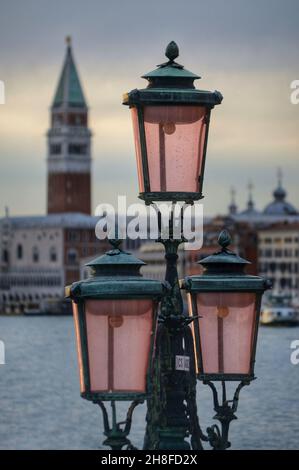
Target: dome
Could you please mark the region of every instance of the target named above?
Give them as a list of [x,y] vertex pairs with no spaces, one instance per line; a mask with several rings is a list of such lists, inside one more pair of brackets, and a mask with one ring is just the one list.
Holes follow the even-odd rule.
[[266,215],[278,215],[276,216],[285,215],[298,215],[298,212],[294,206],[285,200],[287,195],[287,193],[281,184],[281,175],[279,175],[278,186],[273,192],[274,200],[266,206],[263,212]]
[[266,215],[298,215],[298,213],[294,206],[286,201],[282,200],[283,201],[275,200],[266,206],[263,212]]
[[281,187],[280,186],[278,187],[274,190],[273,195],[275,200],[281,200],[285,199],[286,195],[286,191]]

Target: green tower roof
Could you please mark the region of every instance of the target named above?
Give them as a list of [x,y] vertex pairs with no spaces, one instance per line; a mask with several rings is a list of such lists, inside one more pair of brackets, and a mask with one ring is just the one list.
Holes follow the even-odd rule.
[[62,106],[62,105],[74,107],[87,107],[82,88],[80,82],[78,74],[74,61],[71,47],[70,38],[67,38],[67,50],[62,72],[60,77],[55,95],[52,106],[53,108]]

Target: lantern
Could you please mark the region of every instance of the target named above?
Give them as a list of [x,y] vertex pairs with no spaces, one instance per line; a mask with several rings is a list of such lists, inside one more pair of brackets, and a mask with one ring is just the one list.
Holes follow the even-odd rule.
[[157,69],[142,76],[149,81],[147,89],[133,90],[124,96],[123,104],[131,106],[139,185],[140,192],[139,197],[149,204],[154,201],[185,201],[191,203],[202,198],[202,189],[211,109],[222,101],[221,93],[195,89],[193,82],[200,77],[187,70],[175,61],[179,53],[177,44],[171,41],[166,50],[167,62],[159,65]]
[[193,330],[197,361],[198,377],[204,381],[213,380],[244,380],[251,381],[254,377],[254,367],[261,300],[263,292],[270,287],[269,282],[259,276],[247,275],[244,271],[245,266],[250,263],[236,254],[226,249],[231,240],[229,234],[224,230],[220,235],[218,240],[222,250],[198,262],[205,268],[203,274],[185,278],[184,286],[188,294],[189,314],[197,317],[193,323]]
[[87,279],[73,284],[69,289],[69,295],[72,300],[77,345],[80,380],[81,396],[92,401],[105,400],[131,400],[142,399],[146,394],[146,378],[151,356],[158,303],[167,288],[163,282],[143,278],[138,272],[145,263],[128,253],[123,252],[120,248],[115,248],[86,265],[92,267],[92,276]]

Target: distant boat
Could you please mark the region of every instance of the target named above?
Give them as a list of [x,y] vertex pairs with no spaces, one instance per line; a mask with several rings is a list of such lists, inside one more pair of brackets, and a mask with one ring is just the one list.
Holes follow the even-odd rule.
[[294,326],[299,325],[299,309],[293,305],[291,296],[283,294],[272,294],[265,303],[262,307],[261,314],[260,323],[265,326]]
[[28,305],[24,308],[23,314],[26,316],[36,316],[43,315],[43,313],[41,310],[39,305],[33,303]]
[[30,304],[25,308],[23,312],[25,316],[42,316],[46,315],[53,316],[57,316],[72,315],[72,309],[70,300],[64,299],[66,300],[52,301],[44,301],[41,305],[37,304]]

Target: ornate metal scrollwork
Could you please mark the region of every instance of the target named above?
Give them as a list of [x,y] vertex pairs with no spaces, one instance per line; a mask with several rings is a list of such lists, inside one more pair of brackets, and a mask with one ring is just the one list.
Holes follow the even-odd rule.
[[[103,444],[109,446],[113,450],[121,450],[125,445],[127,450],[131,450],[136,449],[131,443],[127,437],[130,433],[132,421],[132,416],[135,409],[137,405],[143,403],[143,400],[137,400],[132,402],[128,410],[127,415],[125,421],[117,422],[116,417],[116,410],[115,401],[111,401],[112,415],[112,426],[110,426],[109,421],[108,413],[103,401],[97,401],[96,403],[100,406],[103,416],[104,434],[107,438],[103,442]],[[120,426],[124,425],[123,428]]]

